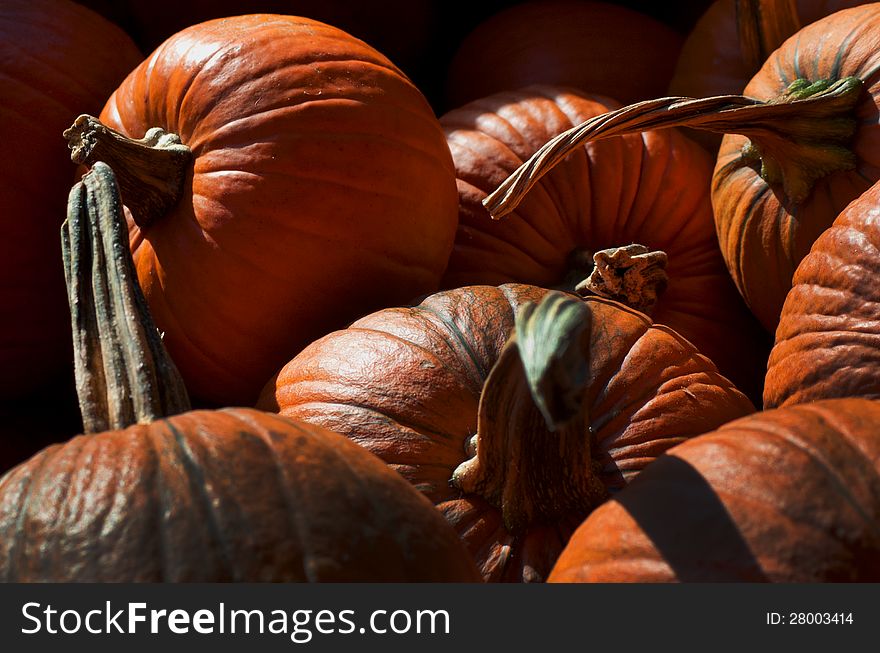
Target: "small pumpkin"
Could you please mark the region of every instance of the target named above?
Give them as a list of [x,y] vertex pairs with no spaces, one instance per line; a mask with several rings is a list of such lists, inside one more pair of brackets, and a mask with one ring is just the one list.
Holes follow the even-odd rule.
[[79,112],[100,110],[109,93],[143,58],[129,37],[114,25],[88,9],[67,0],[4,0],[0,14],[0,77],[3,89],[3,116],[0,122],[0,141],[4,144],[0,165],[0,300],[4,317],[0,323],[0,398],[18,400],[70,373],[68,322],[62,270],[57,260],[57,234],[64,217],[65,200],[74,176],[64,157],[64,147],[58,136]]
[[388,59],[361,41],[333,27],[304,18],[275,15],[249,15],[205,22],[188,28],[169,38],[121,84],[105,105],[100,122],[83,116],[68,133],[76,162],[107,161],[116,172],[128,212],[131,244],[141,285],[170,352],[194,396],[211,404],[252,404],[267,379],[294,350],[363,314],[435,290],[449,256],[456,224],[456,195],[452,162],[440,126],[422,94]]
[[575,0],[551,0],[518,3],[497,13],[476,27],[461,43],[450,65],[447,82],[447,106],[454,108],[482,97],[535,84],[548,84],[570,86],[588,93],[600,94],[628,103],[664,94],[671,77],[683,39],[678,33],[663,23],[642,13],[612,3]]
[[880,580],[880,449],[880,403],[862,399],[837,399],[768,411],[747,416],[669,450],[649,466],[629,486],[591,514],[575,532],[550,575],[549,582],[765,582],[812,583]]
[[87,434],[46,449],[0,478],[0,580],[16,582],[257,581],[476,581],[480,578],[459,540],[429,502],[379,460],[337,433],[247,408],[189,412],[186,392],[150,318],[137,285],[118,194],[111,169],[99,161],[71,193],[71,213],[63,233],[73,323],[79,388]]
[[880,184],[876,184],[845,209],[829,229],[818,238],[795,272],[792,288],[786,298],[768,365],[764,395],[764,407],[771,408],[835,398],[855,397],[880,399],[880,298],[876,283],[880,268]]
[[[670,326],[690,340],[745,392],[758,399],[769,343],[737,295],[718,248],[709,195],[712,160],[702,150],[674,130],[652,131],[594,142],[572,150],[531,191],[505,221],[492,220],[482,201],[545,143],[581,123],[618,108],[616,102],[558,86],[533,86],[515,91],[499,93],[471,103],[440,117],[456,167],[459,202],[459,225],[451,257],[442,283],[445,288],[476,284],[524,283],[572,290],[596,269],[594,254],[601,252],[600,263],[608,263],[604,278],[612,284],[619,276],[639,276],[638,267],[645,264],[640,292],[618,292],[585,282],[580,291],[601,294],[649,313],[654,321]],[[645,245],[646,251],[630,256],[625,249],[633,244]]]
[[466,544],[486,581],[544,581],[571,532],[583,517],[668,448],[696,434],[753,411],[750,402],[678,333],[617,302],[598,297],[584,298],[523,284],[467,287],[434,294],[417,306],[379,311],[316,341],[287,364],[265,389],[258,407],[338,431],[380,457],[435,503]]

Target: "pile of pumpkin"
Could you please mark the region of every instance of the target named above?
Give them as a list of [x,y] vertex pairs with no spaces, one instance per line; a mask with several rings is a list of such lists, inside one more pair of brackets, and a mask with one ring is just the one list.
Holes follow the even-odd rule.
[[[0,11],[0,72],[4,89],[0,259],[4,313],[0,333],[4,476],[0,480],[0,578],[10,581],[879,581],[880,575],[880,299],[880,140],[880,2],[714,1],[687,36],[626,6],[581,0],[511,3],[470,32],[448,65],[443,101],[430,102],[408,74],[379,50],[414,62],[419,30],[344,25],[365,41],[325,22],[289,15],[296,1],[265,3],[273,13],[237,15],[241,2],[189,3],[129,0],[125,15],[173,13],[174,35],[141,29],[160,43],[146,59],[118,25],[69,0],[5,0]],[[83,434],[67,439],[68,376],[74,376]],[[398,3],[430,21],[444,3]],[[206,4],[233,17],[201,21]],[[346,3],[299,3],[328,10]]]

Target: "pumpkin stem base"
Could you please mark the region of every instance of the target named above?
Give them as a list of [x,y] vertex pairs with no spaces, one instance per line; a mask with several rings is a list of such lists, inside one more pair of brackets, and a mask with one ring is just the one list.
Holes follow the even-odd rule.
[[575,293],[581,296],[599,296],[614,300],[650,315],[668,284],[668,276],[665,271],[668,260],[667,254],[660,250],[652,250],[639,243],[601,250],[594,253],[582,248],[574,249],[569,256],[568,274],[564,283],[558,289]]
[[71,158],[74,163],[91,165],[98,161],[103,161],[113,169],[125,204],[129,209],[136,224],[143,230],[164,215],[179,202],[183,195],[186,181],[192,163],[192,152],[177,135],[158,128],[149,129],[143,139],[132,139],[104,125],[96,118],[85,114],[79,116],[70,128],[63,133],[71,150]]

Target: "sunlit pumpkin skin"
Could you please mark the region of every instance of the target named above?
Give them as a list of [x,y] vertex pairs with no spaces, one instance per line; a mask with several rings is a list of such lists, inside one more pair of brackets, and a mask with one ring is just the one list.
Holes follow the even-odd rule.
[[671,77],[683,39],[678,33],[659,21],[631,9],[608,3],[571,0],[552,0],[548,2],[524,2],[505,9],[484,22],[465,38],[450,65],[447,83],[447,107],[454,108],[494,93],[516,89],[532,84],[554,84],[570,86],[585,92],[605,95],[625,104],[664,95]]
[[249,409],[226,409],[219,411],[194,411],[118,431],[82,436],[45,450],[0,478],[0,576],[4,581],[107,582],[263,581],[304,582],[479,581],[479,577],[461,543],[428,501],[380,461],[338,434]]
[[255,400],[266,379],[293,353],[315,338],[381,306],[400,304],[436,288],[450,251],[456,224],[456,195],[452,162],[440,128],[424,97],[389,60],[363,43],[332,27],[296,16],[252,15],[206,22],[178,33],[157,49],[113,94],[100,117],[105,124],[137,139],[156,126],[177,134],[192,151],[195,161],[180,203],[144,231],[131,221],[131,243],[141,284],[156,321],[192,395],[217,404],[249,404]]
[[[498,287],[478,286],[437,293],[413,308],[387,309],[362,318],[346,329],[320,338],[287,364],[265,389],[259,407],[338,431],[375,453],[435,503],[462,538],[488,581],[542,581],[577,523],[565,521],[549,524],[536,523],[515,537],[506,529],[499,510],[480,496],[460,492],[449,483],[455,469],[472,455],[465,450],[476,429],[481,390],[513,328],[515,311],[525,303],[541,300],[549,291],[532,286],[511,284]],[[585,299],[591,315],[588,387],[585,394],[593,435],[592,453],[601,480],[610,491],[616,491],[659,454],[684,439],[753,411],[750,402],[683,338],[667,327],[652,324],[645,315],[602,297]]]
[[712,162],[706,152],[677,132],[669,129],[601,140],[577,149],[537,183],[513,214],[500,221],[492,220],[481,201],[524,161],[554,136],[587,119],[618,107],[610,100],[558,87],[534,86],[516,92],[498,93],[440,117],[456,166],[459,201],[459,226],[443,285],[446,289],[471,284],[525,283],[548,287],[564,283],[572,250],[582,248],[594,251],[635,243],[666,252],[668,285],[651,314],[653,321],[670,326],[687,338],[742,390],[759,400],[769,343],[737,295],[718,248],[709,195]]
[[[751,78],[752,72],[745,61],[740,46],[737,29],[735,0],[716,0],[701,17],[684,42],[669,89],[671,95],[691,97],[703,97],[741,93]],[[802,25],[807,25],[840,10],[869,3],[864,0],[796,0],[798,18]]]
[[769,362],[763,402],[767,408],[845,397],[880,398],[880,294],[876,281],[880,272],[880,185],[876,185],[850,204],[814,244],[810,252],[799,265],[784,305]]
[[856,77],[864,81],[864,93],[855,110],[858,127],[851,146],[857,164],[854,169],[835,172],[819,180],[806,200],[794,206],[784,200],[781,188],[764,181],[742,151],[747,139],[734,135],[725,136],[719,153],[712,185],[712,198],[721,249],[731,274],[746,302],[770,333],[775,331],[785,297],[791,287],[793,273],[816,239],[845,207],[880,178],[880,129],[877,97],[880,93],[880,4],[875,3],[841,11],[809,25],[785,42],[768,60],[744,91],[745,95],[765,100],[779,96],[790,82],[801,76],[810,80]]
[[0,323],[0,395],[6,399],[25,396],[47,381],[70,369],[70,322],[65,299],[63,271],[58,260],[58,231],[64,216],[67,195],[74,178],[60,134],[81,111],[98,111],[114,88],[142,59],[135,45],[121,30],[88,9],[66,0],[5,0],[0,7],[0,85],[3,89],[0,141],[4,144],[0,169],[0,298],[4,317]]
[[676,447],[650,465],[630,486],[592,513],[574,534],[550,576],[550,582],[832,582],[880,580],[880,444],[880,405],[873,400],[839,399],[757,413]]

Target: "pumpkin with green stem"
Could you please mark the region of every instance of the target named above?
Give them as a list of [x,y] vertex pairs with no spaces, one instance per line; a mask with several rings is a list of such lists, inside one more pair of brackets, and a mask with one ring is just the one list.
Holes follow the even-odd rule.
[[573,295],[519,284],[467,287],[432,295],[417,306],[382,310],[318,340],[290,361],[266,387],[258,407],[338,431],[380,457],[432,500],[463,539],[487,581],[543,581],[573,529],[587,514],[670,446],[754,410],[749,402],[693,345],[668,327],[653,324],[645,315],[609,299]]
[[190,410],[186,389],[164,349],[137,283],[115,179],[109,167],[99,161],[71,193],[69,215],[63,234],[79,394],[86,434],[46,449],[0,478],[0,579],[14,582],[257,581],[476,581],[480,578],[458,538],[426,499],[374,457],[345,438],[321,428],[250,409]]

